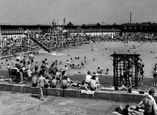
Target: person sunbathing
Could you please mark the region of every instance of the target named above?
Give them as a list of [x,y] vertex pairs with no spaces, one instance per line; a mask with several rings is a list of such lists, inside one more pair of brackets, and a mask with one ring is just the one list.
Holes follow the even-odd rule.
[[139,115],[140,111],[137,111],[134,106],[127,105],[124,107],[121,105],[115,109],[115,112],[113,112],[114,114],[119,115]]
[[78,90],[84,90],[88,91],[88,84],[85,83],[85,80],[83,80],[81,84],[78,84],[79,87]]
[[[126,83],[123,83],[119,88],[118,86],[118,90],[127,90],[128,92],[129,88],[128,88]],[[130,92],[130,91],[129,90],[129,92]]]

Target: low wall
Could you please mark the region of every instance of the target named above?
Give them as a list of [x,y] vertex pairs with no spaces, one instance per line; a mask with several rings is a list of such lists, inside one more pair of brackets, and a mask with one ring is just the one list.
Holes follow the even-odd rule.
[[[87,94],[89,95],[85,94],[81,94],[81,93],[82,92],[77,89],[73,89],[67,88],[69,89],[53,88],[47,88],[49,89],[44,89],[44,92],[47,91],[47,94],[51,96],[56,96],[69,97],[80,98],[97,99],[101,99],[113,101],[120,102],[133,102],[137,103],[141,101],[144,97],[144,95],[142,94],[135,94],[125,93],[117,91],[97,91],[93,94],[95,95]],[[21,84],[14,84],[2,82],[0,84],[0,91],[8,91],[17,92],[26,93],[39,94],[40,92],[39,88],[38,87],[34,87],[36,88],[27,85]],[[154,98],[157,99],[157,97]]]

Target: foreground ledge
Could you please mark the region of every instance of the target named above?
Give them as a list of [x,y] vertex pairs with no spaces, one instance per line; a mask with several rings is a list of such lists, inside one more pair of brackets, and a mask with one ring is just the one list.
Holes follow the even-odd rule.
[[[137,103],[141,101],[145,96],[144,94],[134,94],[128,93],[117,91],[99,91],[95,91],[94,95],[88,94],[81,94],[81,91],[77,89],[67,88],[69,89],[53,88],[49,88],[42,91],[47,92],[48,95],[53,96],[70,97],[77,98],[81,98],[96,99],[100,99],[113,101],[120,102],[133,102]],[[25,93],[40,94],[40,90],[39,87],[32,87],[28,85],[22,84],[13,84],[4,82],[0,82],[0,91],[9,91],[16,92]],[[157,97],[154,98],[157,100]]]

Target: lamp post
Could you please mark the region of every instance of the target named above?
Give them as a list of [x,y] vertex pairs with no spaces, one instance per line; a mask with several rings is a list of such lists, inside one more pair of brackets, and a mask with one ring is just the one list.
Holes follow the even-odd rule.
[[98,35],[102,35],[101,26],[100,29],[100,34]]
[[93,31],[91,27],[90,30],[90,35],[92,36]]
[[29,40],[30,35],[30,31],[27,29],[25,32],[27,40],[27,47],[28,49],[26,50],[30,51],[30,45],[29,47],[30,42],[30,38]]
[[111,33],[112,37],[112,39],[115,33],[115,29],[113,27],[112,30],[112,35]]

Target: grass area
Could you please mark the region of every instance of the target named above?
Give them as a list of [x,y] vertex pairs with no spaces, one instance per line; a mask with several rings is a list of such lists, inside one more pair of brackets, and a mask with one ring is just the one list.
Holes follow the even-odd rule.
[[[72,98],[66,97],[55,97],[51,96],[45,97],[45,101],[42,101],[36,98],[32,98],[31,94],[27,93],[24,94],[20,93],[14,93],[2,91],[0,91],[0,97],[1,95],[0,102],[0,114],[3,115],[94,115],[98,114],[99,115],[104,115],[106,112],[106,115],[113,115],[112,113],[115,109],[115,108],[120,106],[118,105],[122,105],[124,106],[128,103],[114,102],[105,100],[87,99]],[[136,105],[136,103],[129,103],[131,105]]]

